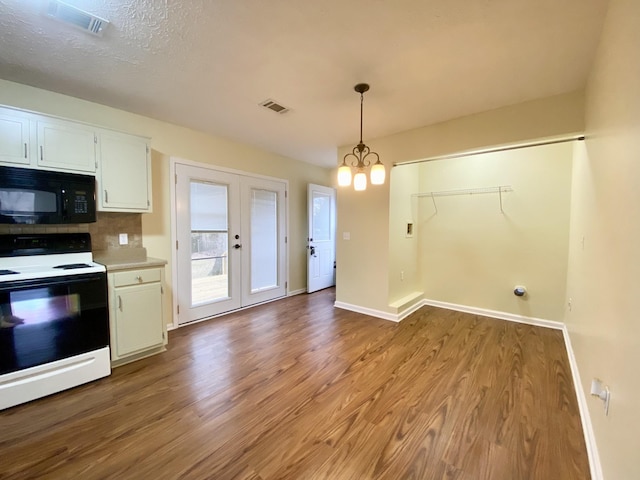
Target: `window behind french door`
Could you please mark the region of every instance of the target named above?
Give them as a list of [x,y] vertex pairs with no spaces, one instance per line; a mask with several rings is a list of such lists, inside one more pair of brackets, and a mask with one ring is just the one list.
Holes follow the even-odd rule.
[[218,171],[209,168],[176,163],[176,204],[177,274],[178,324],[184,324],[286,295],[286,221],[285,182]]

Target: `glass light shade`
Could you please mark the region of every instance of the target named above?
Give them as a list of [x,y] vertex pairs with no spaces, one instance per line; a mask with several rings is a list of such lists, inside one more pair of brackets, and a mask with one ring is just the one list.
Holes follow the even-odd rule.
[[365,173],[361,171],[359,171],[354,177],[354,190],[358,191],[362,191],[366,190],[367,184],[367,177]]
[[338,186],[350,186],[352,178],[351,175],[351,168],[343,163],[338,170]]
[[385,178],[385,169],[384,165],[378,160],[371,168],[370,176],[372,185],[380,185],[384,184]]

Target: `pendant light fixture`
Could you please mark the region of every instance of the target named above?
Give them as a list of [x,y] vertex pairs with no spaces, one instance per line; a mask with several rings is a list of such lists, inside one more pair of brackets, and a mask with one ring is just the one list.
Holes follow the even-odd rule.
[[[379,156],[376,152],[372,152],[369,147],[364,144],[362,140],[363,114],[363,94],[369,90],[369,85],[364,83],[355,85],[354,90],[359,93],[361,98],[360,119],[360,142],[352,149],[354,150],[344,156],[343,161],[338,170],[338,182],[339,186],[350,186],[352,179],[352,167],[356,169],[353,177],[354,189],[357,191],[362,191],[366,189],[367,185],[366,167],[371,167],[370,172],[370,180],[373,185],[379,185],[384,184],[385,178],[385,169],[384,164],[380,161]],[[376,159],[376,162],[372,164],[373,155]],[[370,155],[372,159],[367,159]],[[346,162],[349,158],[349,164]]]

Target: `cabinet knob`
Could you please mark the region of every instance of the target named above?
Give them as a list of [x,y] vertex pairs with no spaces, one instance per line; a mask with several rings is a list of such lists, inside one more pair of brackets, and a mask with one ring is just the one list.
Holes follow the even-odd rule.
[[140,276],[136,276],[135,278],[140,284],[143,280],[144,279]]

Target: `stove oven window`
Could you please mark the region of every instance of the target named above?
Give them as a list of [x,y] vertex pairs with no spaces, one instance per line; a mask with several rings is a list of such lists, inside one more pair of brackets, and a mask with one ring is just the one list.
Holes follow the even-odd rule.
[[90,351],[108,345],[108,324],[103,281],[93,280],[57,282],[47,286],[37,286],[0,291],[0,374],[7,373],[47,363]]

